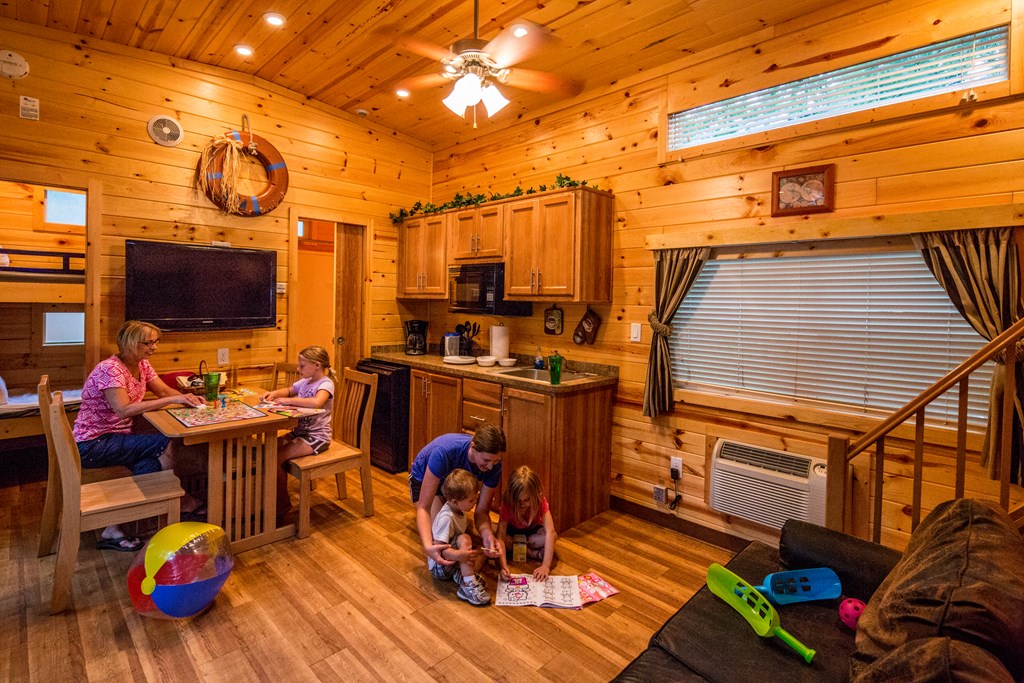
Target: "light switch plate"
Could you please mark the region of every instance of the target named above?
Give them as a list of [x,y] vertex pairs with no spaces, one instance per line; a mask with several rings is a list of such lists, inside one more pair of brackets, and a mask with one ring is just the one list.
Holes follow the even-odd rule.
[[630,323],[630,342],[641,342],[641,329],[642,331],[641,323]]
[[217,352],[217,363],[221,366],[229,364],[229,348],[219,348]]
[[287,291],[287,282],[276,282],[276,293],[279,295],[285,295]]

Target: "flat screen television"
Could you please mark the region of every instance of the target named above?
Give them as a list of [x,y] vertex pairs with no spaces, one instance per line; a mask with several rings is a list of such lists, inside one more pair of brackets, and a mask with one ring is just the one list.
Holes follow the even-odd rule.
[[142,320],[156,325],[166,331],[186,331],[270,328],[276,326],[276,251],[136,240],[125,240],[126,320]]

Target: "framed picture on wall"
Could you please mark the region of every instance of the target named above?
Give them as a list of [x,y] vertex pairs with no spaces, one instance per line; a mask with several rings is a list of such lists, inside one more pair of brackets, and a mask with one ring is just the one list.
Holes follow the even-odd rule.
[[834,210],[835,196],[835,164],[822,165],[772,172],[772,202],[771,215],[775,217],[830,212]]

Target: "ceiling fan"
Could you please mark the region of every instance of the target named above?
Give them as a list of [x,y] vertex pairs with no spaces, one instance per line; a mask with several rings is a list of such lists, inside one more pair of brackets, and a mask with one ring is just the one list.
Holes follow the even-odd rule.
[[580,83],[546,72],[512,67],[557,40],[549,29],[524,19],[516,20],[489,41],[479,39],[479,0],[474,0],[474,26],[473,37],[456,41],[450,49],[403,35],[397,39],[399,44],[411,52],[439,61],[443,67],[440,72],[411,77],[396,84],[396,91],[400,94],[416,89],[438,86],[454,82],[452,92],[442,102],[458,116],[465,116],[467,109],[472,108],[475,117],[477,103],[483,103],[488,116],[492,116],[510,102],[497,88],[498,84],[535,91],[571,95],[580,92]]

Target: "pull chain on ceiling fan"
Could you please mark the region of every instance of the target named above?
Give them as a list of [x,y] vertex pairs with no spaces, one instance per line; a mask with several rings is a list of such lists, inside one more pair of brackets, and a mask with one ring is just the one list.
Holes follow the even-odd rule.
[[479,39],[479,0],[474,0],[474,16],[473,37],[456,41],[449,49],[408,37],[399,38],[400,45],[417,54],[439,60],[442,66],[441,73],[425,74],[407,79],[396,86],[398,90],[409,90],[454,82],[454,88],[442,102],[457,115],[464,116],[469,108],[473,109],[475,122],[476,104],[483,103],[488,116],[492,116],[508,104],[509,100],[498,90],[496,83],[537,91],[564,94],[576,94],[580,88],[579,83],[545,72],[511,67],[556,40],[551,31],[535,23],[522,19],[517,20],[488,42]]

